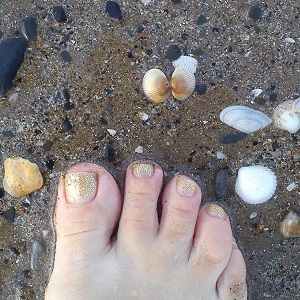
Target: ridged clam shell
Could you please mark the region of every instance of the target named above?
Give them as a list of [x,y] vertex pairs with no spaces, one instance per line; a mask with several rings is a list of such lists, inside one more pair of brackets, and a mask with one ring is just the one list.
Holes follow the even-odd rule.
[[274,109],[273,114],[273,118],[275,126],[281,129],[286,130],[291,133],[296,133],[300,128],[300,115],[299,113],[294,111],[293,108],[294,100],[289,100],[281,103]]
[[195,75],[197,67],[198,64],[196,59],[190,56],[181,56],[176,60],[172,62],[172,63],[175,69],[180,66],[186,67],[191,70]]
[[168,97],[170,93],[170,84],[165,74],[159,69],[153,68],[155,69],[151,69],[146,72],[143,78],[142,85],[143,90],[145,94],[148,98],[156,103],[159,103],[165,101]]
[[236,193],[246,202],[252,204],[257,204],[262,203],[270,199],[275,192],[277,184],[277,180],[275,174],[269,168],[258,165],[253,166],[243,167],[239,169],[237,179],[236,177],[235,189]]
[[285,237],[300,237],[300,217],[295,211],[291,210],[280,223],[279,226],[279,230],[281,234]]
[[271,123],[271,119],[263,113],[245,106],[235,105],[236,106],[231,106],[224,108],[221,112],[219,117],[222,122],[238,130],[247,134],[255,132],[264,128]]
[[185,100],[191,96],[195,89],[196,82],[194,74],[190,69],[185,66],[180,66],[175,69],[175,70],[172,75],[171,84],[172,95],[178,100]]
[[300,113],[300,97],[295,100],[294,101],[292,105],[292,108],[294,112]]

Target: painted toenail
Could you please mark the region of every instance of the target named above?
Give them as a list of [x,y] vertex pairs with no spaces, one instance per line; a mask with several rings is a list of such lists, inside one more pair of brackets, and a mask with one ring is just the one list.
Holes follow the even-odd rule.
[[206,210],[208,214],[212,217],[215,217],[224,220],[226,220],[227,215],[223,208],[217,204],[211,203],[206,206]]
[[90,201],[94,199],[96,194],[97,188],[97,173],[79,172],[75,172],[71,173],[67,173],[65,176],[65,192],[68,203],[85,203]]
[[176,185],[177,193],[182,196],[185,196],[192,197],[195,195],[196,191],[196,184],[193,180],[189,179],[177,177],[176,181]]
[[148,177],[152,177],[154,173],[154,165],[149,163],[134,163],[133,166],[133,175],[136,177],[141,178]]

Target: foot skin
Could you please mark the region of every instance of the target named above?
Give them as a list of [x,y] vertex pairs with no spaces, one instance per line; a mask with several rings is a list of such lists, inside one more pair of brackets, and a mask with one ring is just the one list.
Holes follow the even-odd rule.
[[[59,184],[55,220],[57,239],[54,268],[45,295],[45,300],[135,299],[189,299],[214,300],[247,299],[246,270],[244,259],[233,238],[229,218],[222,208],[215,204],[206,205],[199,210],[201,199],[201,188],[187,176],[177,175],[167,185],[162,195],[162,214],[159,222],[157,212],[157,201],[162,188],[163,174],[161,167],[149,161],[132,163],[127,170],[123,203],[119,189],[112,175],[102,167],[89,163],[73,166]],[[119,229],[115,235],[117,225]]]

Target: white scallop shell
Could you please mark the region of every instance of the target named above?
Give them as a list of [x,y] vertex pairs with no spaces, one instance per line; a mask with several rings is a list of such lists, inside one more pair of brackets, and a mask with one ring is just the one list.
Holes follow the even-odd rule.
[[245,106],[235,105],[224,108],[221,112],[219,117],[222,122],[238,130],[247,134],[263,129],[271,123],[271,119],[263,113]]
[[253,166],[243,167],[239,169],[237,179],[236,177],[235,189],[236,193],[246,202],[252,204],[257,204],[262,203],[268,200],[272,197],[276,190],[277,182],[276,175],[269,168],[258,165]]
[[296,133],[300,128],[300,115],[299,113],[294,111],[293,108],[294,100],[289,100],[281,103],[274,109],[273,114],[274,125],[279,128],[285,130],[286,130],[291,133]]
[[172,95],[178,100],[185,100],[191,96],[195,89],[196,82],[194,73],[188,68],[185,66],[180,66],[175,69],[175,70],[172,75],[172,78],[170,82],[171,84]]
[[175,69],[180,66],[183,66],[189,68],[195,75],[197,67],[198,64],[196,59],[190,56],[180,56],[178,59],[173,61],[172,63]]
[[295,100],[294,101],[292,105],[292,108],[294,112],[300,113],[300,97]]
[[154,68],[155,69],[151,69],[146,72],[143,78],[142,85],[143,90],[145,94],[148,98],[156,103],[158,103],[162,102],[166,100],[170,94],[170,84],[166,76],[161,70]]

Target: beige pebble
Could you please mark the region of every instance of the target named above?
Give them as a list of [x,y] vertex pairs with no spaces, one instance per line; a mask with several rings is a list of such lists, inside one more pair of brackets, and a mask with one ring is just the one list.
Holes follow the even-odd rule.
[[14,158],[7,158],[4,162],[4,170],[5,174],[3,182],[4,189],[13,196],[17,197],[21,197],[26,195],[41,188],[43,184],[43,178],[39,170],[38,166],[34,163],[32,163],[28,160],[20,157]]

